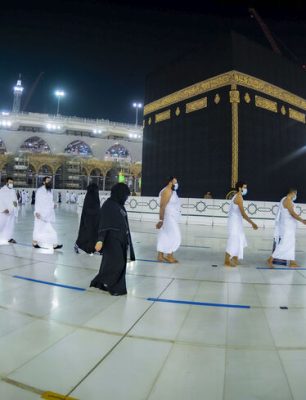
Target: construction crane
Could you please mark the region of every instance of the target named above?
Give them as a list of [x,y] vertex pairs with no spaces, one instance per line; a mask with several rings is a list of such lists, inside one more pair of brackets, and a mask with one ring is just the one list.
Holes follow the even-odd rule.
[[33,84],[24,102],[22,109],[22,111],[25,111],[29,103],[36,88],[39,82],[44,74],[44,72],[41,72],[36,79]]
[[274,52],[281,55],[282,53],[277,44],[273,36],[265,22],[262,19],[258,13],[254,8],[249,8],[249,12],[251,16],[251,17],[255,18],[257,22],[261,28],[266,38],[270,44]]
[[[251,17],[255,19],[261,28],[266,38],[270,44],[272,48],[273,51],[278,54],[281,55],[283,54],[276,42],[269,28],[258,13],[254,8],[248,8]],[[277,38],[283,47],[290,55],[294,61],[301,65],[301,66],[305,71],[306,69],[306,64],[302,63],[301,59],[295,54],[278,38]]]

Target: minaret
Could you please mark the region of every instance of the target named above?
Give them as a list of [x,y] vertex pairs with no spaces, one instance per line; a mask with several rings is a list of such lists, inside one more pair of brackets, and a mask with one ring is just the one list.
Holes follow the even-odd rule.
[[18,78],[17,83],[14,87],[14,98],[12,112],[15,113],[19,113],[20,111],[21,102],[21,98],[24,88],[22,87],[21,78],[21,74],[19,74],[19,80]]

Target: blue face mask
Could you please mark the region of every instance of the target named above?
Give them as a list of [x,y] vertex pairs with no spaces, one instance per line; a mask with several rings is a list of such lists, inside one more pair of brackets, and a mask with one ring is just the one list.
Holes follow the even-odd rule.
[[247,188],[242,189],[242,193],[241,191],[243,197],[244,196],[248,193],[248,192]]

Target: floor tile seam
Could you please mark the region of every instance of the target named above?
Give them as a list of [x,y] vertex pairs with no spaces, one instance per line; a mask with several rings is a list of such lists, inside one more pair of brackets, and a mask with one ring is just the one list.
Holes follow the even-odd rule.
[[[175,338],[174,340],[169,340],[165,339],[157,340],[162,342],[171,343],[171,346],[161,366],[152,383],[145,398],[147,400],[149,400],[150,397],[153,392],[156,385],[173,351],[174,345],[179,335],[179,334],[187,319],[190,314],[191,310],[191,306],[189,306],[188,310],[179,328]],[[197,282],[197,288],[192,298],[192,300],[194,300],[199,289],[200,282]],[[174,279],[172,283],[176,281]]]
[[145,400],[149,400],[150,397],[153,392],[156,385],[167,363],[170,357],[173,352],[175,341],[171,342],[171,347],[170,347],[164,360],[163,361],[162,365],[161,365],[159,370],[153,380],[153,381],[148,389],[147,394],[145,398]]
[[224,350],[234,350],[241,351],[241,350],[245,351],[246,350],[254,352],[257,351],[267,351],[271,352],[286,351],[306,351],[306,347],[300,347],[302,346],[297,347],[279,346],[275,347],[270,345],[244,345],[232,344],[224,343],[226,344],[214,343],[209,343],[191,342],[182,340],[178,340],[145,336],[136,335],[132,334],[129,334],[125,337],[141,340],[153,341],[158,342],[169,343],[175,345],[185,346],[197,348],[210,348]]
[[[23,285],[17,287],[17,289],[23,289],[30,290],[32,286],[30,285],[40,284],[39,288],[47,290],[48,289],[60,289],[67,288],[60,286],[54,285],[45,285],[44,283],[38,282],[28,281],[26,280],[24,281],[29,283],[29,286]],[[82,291],[71,289],[67,289],[69,290],[70,298],[70,300],[68,295],[68,300],[73,301],[79,296],[81,296],[84,292],[88,292],[85,290],[86,291]],[[16,307],[23,304],[26,304],[31,301],[35,300],[35,293],[30,293],[30,297],[26,298],[26,297],[22,299],[23,300],[15,304]],[[7,292],[11,292],[15,290],[15,288],[11,288],[4,291],[0,291],[0,295]],[[9,305],[1,305],[0,303],[0,307],[5,307],[9,308],[13,310],[15,308],[9,307]],[[23,279],[20,280],[23,281]]]
[[96,272],[97,271],[96,267],[94,270],[93,268],[71,265],[64,264],[56,262],[56,259],[55,262],[48,261],[42,260],[37,260],[33,263],[42,263],[50,265],[54,265],[57,267],[61,267],[74,269],[78,269],[92,271]]
[[[245,285],[255,285],[276,286],[306,286],[306,283],[295,283],[291,284],[285,283],[279,283],[259,282],[241,282],[233,281],[213,280],[203,279],[199,278],[197,279],[193,278],[189,278],[171,277],[177,280],[188,281],[199,281],[203,282],[220,283],[240,284]],[[135,274],[127,273],[130,275],[139,276],[143,276],[153,278],[160,278],[171,279],[168,277],[161,277],[154,275]]]
[[21,326],[13,331],[6,334],[2,336],[1,337],[0,339],[4,338],[4,337],[9,335],[16,331],[23,329],[26,325],[32,324],[38,321],[50,322],[54,323],[59,326],[71,328],[73,328],[73,330],[82,329],[86,329],[87,331],[86,327],[70,324],[64,322],[46,318],[46,316],[41,316],[41,317],[28,313],[9,308],[10,307],[1,306],[0,304],[0,308],[14,313],[20,315],[32,318],[33,320]]
[[[39,263],[38,262],[34,262],[34,263],[31,263],[17,266],[11,267],[10,267],[3,269],[0,270],[0,274],[5,271],[8,271],[12,269],[27,267],[35,264],[35,263]],[[11,275],[3,274],[6,276],[10,276]]]
[[[224,360],[224,369],[223,386],[222,399],[225,400],[226,390],[226,376],[228,357],[228,347],[225,347]],[[225,344],[229,343],[228,342],[229,334],[229,309],[226,309],[226,323],[225,340]],[[227,285],[227,300],[229,303],[229,296],[230,296],[228,284]]]
[[[63,340],[68,336],[75,332],[78,329],[73,328],[73,330],[67,333],[63,336],[51,343],[53,344],[48,345],[36,354],[30,358],[28,359],[17,367],[12,370],[8,373],[5,375],[8,377],[17,371],[22,368],[29,363],[30,363],[35,359],[59,343]],[[56,323],[56,324],[60,325],[57,323]],[[43,393],[45,391],[44,389]]]
[[[279,309],[281,305],[273,305],[269,306],[261,305],[255,305],[249,304],[251,305],[247,305],[252,309],[267,310],[265,309],[271,310],[276,309],[278,310]],[[306,308],[306,303],[305,306],[289,306],[288,309],[293,310],[305,310]],[[143,297],[139,296],[133,296],[133,297],[138,299],[145,300],[147,299],[147,296]],[[225,303],[217,303],[216,301],[212,301],[208,300],[204,302],[207,303],[223,304],[222,305]],[[224,307],[225,308],[229,308],[228,305],[232,303],[226,303]],[[169,300],[180,301],[185,301],[185,300],[179,299],[181,300],[175,299],[171,299]],[[198,304],[194,304],[194,306],[199,306]],[[213,306],[208,306],[213,308],[215,307]],[[186,301],[190,301],[191,300],[187,300]],[[220,308],[217,306],[216,306],[216,307]],[[187,304],[182,304],[185,305]]]
[[[102,364],[102,363],[118,346],[128,335],[130,332],[139,322],[149,310],[153,307],[155,303],[153,301],[140,316],[132,325],[112,347],[88,372],[66,395],[67,397],[71,394],[88,378],[90,374],[94,372],[98,366]],[[168,284],[161,292],[159,295],[160,297],[165,290],[172,284],[173,280],[171,280]]]
[[20,382],[7,377],[1,377],[0,379],[4,382],[15,387],[22,389],[28,392],[30,392],[36,394],[40,396],[44,393],[44,391],[35,387],[30,385],[24,384]]
[[282,360],[279,352],[271,326],[269,322],[269,320],[265,311],[263,311],[264,317],[266,321],[267,326],[269,330],[274,346],[276,349],[276,355],[279,361],[281,369],[285,377],[287,384],[289,392],[290,392],[291,398],[290,400],[294,400],[294,396],[292,390],[289,379],[287,374]]
[[[193,306],[189,305],[188,309],[184,318],[183,319],[182,323],[181,323],[176,335],[175,340],[177,339],[179,335],[181,330],[189,316],[191,312]],[[199,291],[200,282],[197,282],[197,287],[191,301],[194,301]],[[175,283],[175,280],[174,281]]]
[[[65,325],[70,326],[69,324],[65,323],[65,322],[54,319],[48,317],[52,311],[48,312],[42,316],[37,316],[37,315],[22,311],[15,308],[13,306],[3,305],[0,304],[0,308],[8,311],[16,313],[21,315],[30,317],[34,319],[41,320],[47,320],[45,321],[51,320],[56,322],[60,322]],[[260,305],[262,306],[251,305],[251,308],[254,309],[268,310],[279,309],[280,305],[274,306],[266,306]],[[290,310],[305,310],[306,306],[305,307],[301,306],[289,306]],[[147,297],[133,296],[131,297],[142,300],[146,300]],[[97,314],[106,310],[108,308],[107,306],[104,310],[100,311],[97,312]],[[78,326],[79,328],[79,325],[70,325],[72,326]],[[91,292],[89,291],[85,291],[90,294]],[[23,302],[19,304],[23,304],[27,302]],[[115,303],[115,302],[111,304],[109,305],[111,305]]]

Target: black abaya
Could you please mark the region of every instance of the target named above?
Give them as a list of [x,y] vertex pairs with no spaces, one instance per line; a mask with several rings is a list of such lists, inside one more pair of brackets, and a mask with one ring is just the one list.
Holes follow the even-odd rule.
[[123,184],[116,184],[112,190],[111,197],[105,201],[100,211],[100,221],[99,226],[98,241],[103,242],[103,257],[98,275],[92,281],[90,286],[98,288],[107,291],[113,295],[123,295],[127,293],[125,279],[127,259],[127,251],[130,246],[130,250],[131,260],[135,259],[131,238],[126,210],[123,206],[129,194],[129,190],[127,186]]
[[85,197],[82,211],[79,230],[78,237],[76,241],[77,246],[87,253],[93,253],[95,250],[95,246],[98,237],[99,219],[100,204],[98,188],[97,184],[90,184],[87,189],[87,193]]

